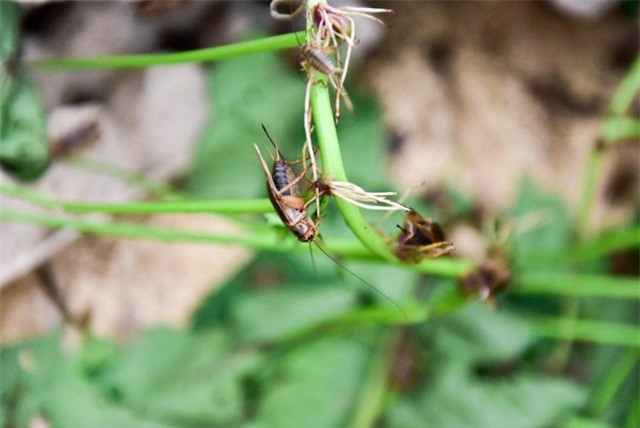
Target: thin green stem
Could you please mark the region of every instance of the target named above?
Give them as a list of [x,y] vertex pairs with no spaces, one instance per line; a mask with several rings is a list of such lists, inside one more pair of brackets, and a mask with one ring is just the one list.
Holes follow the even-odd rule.
[[597,184],[603,162],[603,157],[602,152],[604,148],[597,144],[591,151],[588,156],[583,182],[583,187],[577,213],[577,230],[579,242],[586,238],[592,209],[596,196]]
[[[585,320],[568,320],[565,318],[541,318],[533,320],[534,332],[538,335],[543,337],[569,340],[573,341],[578,340],[586,341],[600,344],[626,346],[636,348],[640,348],[640,337],[637,326],[628,324],[601,321]],[[573,324],[570,329],[565,328],[568,322]]]
[[2,193],[13,197],[18,198],[44,208],[51,209],[57,209],[61,208],[60,204],[55,200],[43,194],[24,186],[14,185],[6,183],[0,183],[0,193]]
[[558,427],[563,428],[614,428],[613,426],[596,419],[586,418],[580,415],[573,415],[564,422]]
[[86,70],[105,69],[142,68],[161,65],[195,62],[204,62],[221,60],[251,54],[297,47],[301,40],[305,40],[305,32],[283,34],[209,48],[181,52],[152,54],[116,55],[92,57],[77,57],[45,59],[28,62],[29,66],[50,70],[79,71]]
[[[640,134],[636,121],[632,122],[623,118],[640,89],[640,57],[639,56],[632,68],[622,80],[612,98],[608,109],[610,116],[604,119],[599,134],[599,141],[592,149],[588,156],[584,176],[582,189],[576,217],[577,243],[583,243],[588,235],[592,211],[597,195],[597,184],[601,174],[606,146],[615,142],[621,137],[625,137],[636,134]],[[571,342],[559,343],[554,353],[559,367],[564,366],[567,360],[572,346]],[[565,315],[567,322],[575,322],[580,312],[580,303],[571,296],[564,306],[568,311]],[[564,327],[569,331],[573,327]]]
[[614,144],[619,141],[629,140],[633,139],[636,140],[640,139],[640,120],[629,117],[611,117],[604,120],[600,127],[599,133],[606,144]]
[[[0,211],[0,220],[35,224],[52,228],[69,228],[85,233],[133,238],[173,241],[212,243],[247,246],[252,248],[275,251],[309,251],[306,246],[301,245],[293,238],[267,226],[252,229],[252,235],[226,235],[153,228],[142,225],[117,222],[99,223],[80,219],[22,212]],[[518,286],[513,292],[519,294],[557,295],[591,297],[629,299],[640,299],[640,290],[635,279],[582,274],[549,274],[531,273],[522,275],[518,280]],[[392,262],[407,269],[412,269],[425,273],[448,277],[458,277],[468,270],[471,265],[469,261],[457,259],[438,259],[416,265],[408,265],[399,261]],[[328,253],[356,260],[371,261],[380,261],[379,257],[371,252],[358,241],[338,241],[334,245],[330,243],[323,244]],[[455,299],[456,305],[459,299]]]
[[383,336],[379,342],[378,348],[373,356],[359,395],[359,401],[356,405],[352,420],[349,426],[353,428],[365,428],[374,427],[383,412],[385,400],[387,396],[387,389],[390,367],[393,361],[394,349],[399,339],[399,332],[397,328],[383,332]]
[[71,213],[97,213],[140,215],[170,213],[202,213],[239,214],[252,213],[263,214],[273,212],[273,207],[268,199],[229,200],[185,200],[151,201],[120,203],[64,202],[59,202],[40,193],[23,186],[0,183],[0,192],[26,201],[48,209],[61,209]]
[[132,214],[136,215],[170,213],[203,213],[236,214],[254,213],[263,214],[273,212],[273,207],[269,199],[262,199],[234,200],[187,200],[165,201],[154,201],[123,203],[63,203],[62,206],[66,211],[73,213],[84,213],[97,212],[113,214]]
[[94,173],[100,173],[112,177],[139,188],[151,195],[164,199],[176,199],[184,197],[180,192],[168,185],[150,179],[136,172],[128,170],[116,165],[111,164],[105,161],[76,156],[71,160],[71,164],[79,167]]
[[635,61],[630,70],[625,76],[617,88],[611,100],[608,110],[612,116],[624,116],[640,91],[640,56],[638,56]]
[[517,287],[512,291],[517,294],[552,294],[568,296],[593,297],[599,297],[625,299],[640,299],[640,287],[636,278],[624,278],[600,275],[569,273],[565,274],[557,273],[524,273],[518,280]]
[[613,401],[618,391],[624,382],[631,375],[632,371],[640,362],[638,350],[631,349],[624,352],[608,369],[601,383],[594,388],[593,387],[589,405],[590,413],[597,416],[603,414],[607,408]]
[[375,326],[400,326],[420,324],[430,318],[430,312],[423,306],[413,305],[403,307],[404,314],[396,308],[388,306],[370,307],[359,309],[355,309],[339,315],[334,318],[315,325],[302,328],[278,340],[279,345],[289,344],[301,341],[319,334],[338,333],[338,332],[343,334],[359,330],[364,327]]
[[288,248],[287,241],[292,245],[296,243],[291,239],[284,238],[275,231],[271,232],[265,231],[248,235],[228,235],[166,229],[128,223],[117,223],[113,222],[101,223],[81,219],[29,213],[8,211],[0,211],[0,220],[35,224],[52,228],[69,228],[83,233],[108,236],[112,236],[124,238],[151,239],[174,242],[183,242],[217,244],[236,245],[246,246],[251,248],[268,250]]
[[563,264],[592,260],[609,254],[613,251],[636,247],[640,245],[640,227],[633,227],[628,229],[616,230],[605,232],[598,236],[587,239],[559,252],[550,252],[532,256],[518,262],[518,267],[523,270],[532,270],[542,267],[557,266]]
[[588,157],[578,211],[577,226],[578,237],[580,241],[586,237],[592,209],[596,195],[597,183],[603,163],[603,152],[607,145],[615,143],[620,138],[636,135],[640,133],[638,120],[624,117],[640,90],[640,57],[638,57],[631,69],[625,76],[619,85],[611,100],[608,108],[609,116],[604,119],[600,131],[601,143],[595,145]]
[[640,390],[638,390],[633,398],[632,398],[627,415],[625,423],[625,428],[637,428],[640,424]]

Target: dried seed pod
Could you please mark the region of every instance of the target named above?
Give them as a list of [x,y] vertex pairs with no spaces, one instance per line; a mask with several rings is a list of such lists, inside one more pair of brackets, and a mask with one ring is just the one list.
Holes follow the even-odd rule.
[[511,275],[508,263],[503,257],[496,257],[485,260],[481,263],[473,270],[462,277],[459,282],[459,286],[464,295],[476,297],[495,306],[495,298],[496,294],[505,289],[511,281]]

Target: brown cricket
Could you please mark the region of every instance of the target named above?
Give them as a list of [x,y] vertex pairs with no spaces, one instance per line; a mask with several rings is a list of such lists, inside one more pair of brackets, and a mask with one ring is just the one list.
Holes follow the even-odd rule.
[[276,144],[262,124],[263,129],[269,140],[275,146],[276,154],[271,171],[265,161],[257,145],[253,144],[258,155],[266,177],[267,190],[269,198],[276,212],[286,227],[302,242],[312,242],[317,234],[317,225],[307,214],[308,204],[299,193],[298,184],[305,174],[295,177],[291,167],[283,158]]

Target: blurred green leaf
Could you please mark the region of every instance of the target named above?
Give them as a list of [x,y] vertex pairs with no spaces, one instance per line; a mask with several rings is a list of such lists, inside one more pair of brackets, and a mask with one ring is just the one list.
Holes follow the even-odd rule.
[[[340,272],[345,281],[352,289],[356,289],[373,299],[378,304],[385,306],[396,306],[388,300],[390,300],[401,306],[403,302],[414,299],[415,290],[419,274],[414,271],[408,270],[398,266],[394,266],[384,265],[380,263],[366,263],[348,262],[345,266],[360,278],[354,276],[348,272]],[[363,280],[368,283],[363,283]]]
[[20,5],[13,1],[1,1],[0,6],[0,58],[4,61],[11,56],[16,54],[19,44]]
[[[279,145],[286,159],[293,160],[300,157],[303,140],[292,142],[290,132],[296,124],[302,130],[302,118],[304,90],[304,83],[292,70],[287,68],[276,53],[263,53],[226,60],[212,68],[209,77],[209,96],[213,104],[212,115],[196,148],[188,187],[194,195],[204,198],[248,198],[266,195],[264,175],[252,144],[257,143],[268,160],[267,148],[272,149],[261,129],[261,124],[265,125],[271,135]],[[257,38],[259,34],[253,34],[250,38]]]
[[344,112],[341,117],[338,128],[338,136],[341,142],[341,150],[347,174],[350,181],[369,191],[388,191],[391,184],[387,174],[384,132],[377,104],[373,98],[357,92],[350,91],[350,95],[353,99],[354,107],[354,113]]
[[355,405],[370,352],[367,347],[357,342],[353,337],[343,338],[329,336],[293,349],[279,359],[277,368],[263,380],[265,391],[257,409],[254,421],[247,426],[254,428],[264,428],[269,427],[286,428],[290,427],[321,428],[344,426],[351,408]]
[[[448,317],[422,327],[428,338],[430,361],[428,381],[417,396],[399,396],[391,405],[387,414],[387,420],[390,427],[421,427],[426,426],[459,427],[529,427],[552,426],[564,412],[579,407],[585,399],[584,391],[577,384],[561,379],[556,379],[514,368],[499,369],[503,364],[507,367],[517,361],[532,342],[534,337],[527,321],[509,313],[492,311],[482,304],[474,303]],[[480,374],[479,367],[490,367],[495,364],[497,368],[495,374]]]
[[159,420],[167,420],[180,425],[191,423],[224,425],[237,424],[243,415],[243,392],[241,386],[242,379],[257,362],[256,355],[251,352],[233,352],[230,337],[220,330],[211,330],[194,333],[173,331],[166,329],[157,329],[146,333],[133,344],[113,366],[100,382],[125,406],[140,414],[144,414]]
[[311,289],[298,289],[284,288],[249,294],[236,303],[234,310],[234,319],[238,335],[241,340],[254,341],[275,341],[334,318],[350,309],[355,304],[355,295],[344,287],[320,287],[316,285]]
[[29,181],[40,177],[49,164],[49,151],[44,113],[37,91],[18,63],[20,8],[16,3],[3,0],[0,4],[0,50],[0,117],[0,165],[7,173],[20,180]]
[[475,302],[465,306],[460,310],[448,317],[434,321],[433,325],[428,325],[424,328],[433,330],[438,342],[438,349],[447,354],[455,357],[449,362],[453,364],[466,364],[477,362],[503,361],[516,358],[520,354],[530,345],[534,338],[532,329],[527,321],[507,312],[490,310],[486,305],[480,302]]
[[530,427],[535,428],[554,425],[566,410],[578,408],[584,400],[584,393],[580,388],[568,381],[527,374],[504,380],[490,382],[479,381],[455,366],[450,366],[440,374],[435,384],[425,390],[419,397],[402,399],[394,403],[388,414],[389,427],[422,427],[429,426],[455,428],[491,427],[496,428]]
[[[519,192],[515,203],[511,211],[511,216],[515,230],[512,238],[514,242],[513,255],[516,265],[523,261],[523,265],[529,257],[535,258],[538,254],[557,253],[567,248],[570,242],[571,234],[571,222],[563,202],[559,196],[542,191],[526,176],[519,185]],[[561,268],[555,267],[555,271]]]
[[[62,335],[58,331],[33,341],[2,349],[3,388],[2,403],[6,415],[13,415],[12,420],[5,420],[5,426],[27,426],[29,421],[39,414],[54,427],[89,427],[96,428],[120,426],[135,428],[168,428],[172,426],[135,413],[110,401],[97,387],[86,378],[73,353],[62,351]],[[7,373],[13,379],[7,390],[4,378]]]

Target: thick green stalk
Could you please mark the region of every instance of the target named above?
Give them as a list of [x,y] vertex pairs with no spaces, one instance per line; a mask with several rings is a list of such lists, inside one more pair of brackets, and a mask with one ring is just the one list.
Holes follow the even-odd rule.
[[92,57],[78,57],[43,59],[30,62],[29,66],[51,70],[75,71],[101,69],[143,68],[161,65],[194,62],[204,62],[221,60],[256,53],[298,47],[300,40],[304,41],[305,32],[297,32],[235,43],[216,47],[171,53],[122,55],[116,55]]
[[[323,178],[327,180],[344,181],[348,180],[343,164],[327,85],[325,76],[321,77],[316,73],[316,80],[311,91],[311,102],[315,127],[323,163]],[[394,262],[396,259],[385,240],[364,218],[359,208],[339,198],[335,198],[336,204],[349,228],[362,243],[373,252],[382,258]]]
[[[309,78],[315,80],[311,90],[311,103],[314,123],[322,158],[323,178],[327,180],[348,181],[347,175],[343,165],[334,117],[326,75],[313,70]],[[336,204],[347,225],[361,242],[374,253],[383,259],[390,261],[398,260],[390,250],[386,241],[364,218],[359,208],[339,198],[335,198]],[[307,30],[309,38],[313,30],[312,9],[317,3],[327,3],[323,0],[307,0]]]

